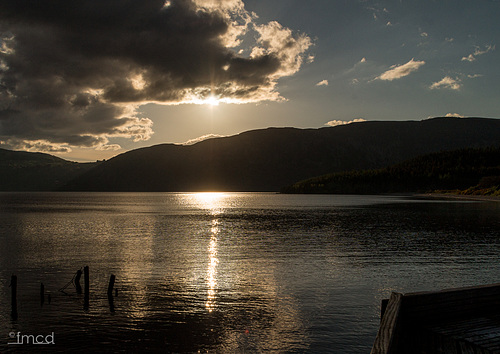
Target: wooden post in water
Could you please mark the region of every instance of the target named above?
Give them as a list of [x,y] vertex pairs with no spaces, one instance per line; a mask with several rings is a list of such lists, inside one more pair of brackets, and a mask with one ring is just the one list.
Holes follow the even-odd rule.
[[17,320],[18,316],[17,307],[17,276],[12,274],[11,279],[11,285],[10,283],[11,289],[11,316],[13,320]]
[[45,293],[44,284],[42,283],[40,283],[40,302],[41,306],[43,306],[45,298]]
[[114,306],[113,293],[113,289],[115,281],[115,276],[113,273],[110,277],[108,288],[107,292],[110,309],[111,312],[114,312]]
[[112,274],[110,277],[108,288],[107,294],[109,295],[107,296],[112,296],[114,284],[115,282],[115,275]]
[[76,274],[75,281],[75,287],[78,294],[80,294],[82,293],[82,289],[80,283],[80,281],[82,273],[81,269],[79,269]]
[[84,309],[88,309],[89,307],[89,268],[90,267],[86,266],[84,268]]

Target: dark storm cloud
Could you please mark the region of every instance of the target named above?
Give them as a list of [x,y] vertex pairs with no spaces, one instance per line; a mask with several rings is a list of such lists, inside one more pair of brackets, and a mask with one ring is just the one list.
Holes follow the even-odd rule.
[[[148,139],[152,133],[152,123],[149,119],[136,117],[135,109],[141,104],[152,102],[167,104],[199,102],[211,94],[226,102],[247,102],[281,98],[275,90],[276,80],[297,71],[302,63],[302,55],[310,45],[309,37],[293,35],[291,31],[274,22],[264,25],[252,24],[254,17],[245,11],[241,1],[179,0],[167,1],[159,0],[4,0],[0,4],[0,142],[9,146],[54,145],[56,149],[69,145],[105,148],[109,137],[124,137],[140,140]],[[251,29],[256,33],[256,42],[251,55],[244,57],[237,53],[238,39]]]

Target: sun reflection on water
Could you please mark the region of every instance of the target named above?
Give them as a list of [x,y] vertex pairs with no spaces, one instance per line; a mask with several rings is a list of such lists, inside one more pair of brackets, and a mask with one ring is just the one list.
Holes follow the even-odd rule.
[[212,220],[211,235],[209,247],[208,252],[209,257],[209,261],[207,271],[207,286],[208,284],[206,307],[209,312],[213,311],[216,305],[216,297],[217,275],[217,266],[219,262],[217,255],[217,236],[219,232],[218,221],[217,219]]
[[206,192],[202,193],[197,193],[193,195],[195,202],[199,208],[209,210],[213,218],[210,230],[210,240],[208,250],[208,263],[206,276],[207,278],[207,298],[205,304],[206,309],[211,312],[215,309],[216,305],[217,275],[217,269],[219,261],[218,256],[218,238],[220,231],[220,221],[216,218],[222,214],[227,200],[226,201],[227,194],[219,192]]
[[225,206],[225,199],[227,198],[227,194],[220,192],[203,192],[199,193],[193,194],[195,202],[199,208],[206,209],[210,210],[212,215],[216,215],[221,214]]

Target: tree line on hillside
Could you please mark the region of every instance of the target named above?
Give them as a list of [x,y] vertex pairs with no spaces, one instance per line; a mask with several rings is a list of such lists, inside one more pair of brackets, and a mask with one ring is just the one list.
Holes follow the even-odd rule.
[[99,163],[81,163],[71,162],[48,154],[6,150],[0,148],[0,191],[51,191],[56,190],[77,176],[87,171]]
[[447,190],[466,191],[462,193],[487,194],[494,195],[500,191],[500,147],[492,147],[488,148],[471,148],[428,154],[382,169],[349,171],[340,172],[307,179],[281,189],[281,193],[316,193],[339,194],[365,194],[398,193],[440,191]]

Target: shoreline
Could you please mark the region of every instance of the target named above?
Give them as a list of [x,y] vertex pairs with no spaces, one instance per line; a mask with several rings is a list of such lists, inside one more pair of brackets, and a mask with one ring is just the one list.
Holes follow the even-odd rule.
[[436,193],[425,193],[423,194],[415,194],[414,197],[419,197],[433,199],[450,199],[461,200],[482,201],[489,201],[500,202],[500,197],[496,196],[471,195],[454,194]]

